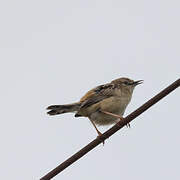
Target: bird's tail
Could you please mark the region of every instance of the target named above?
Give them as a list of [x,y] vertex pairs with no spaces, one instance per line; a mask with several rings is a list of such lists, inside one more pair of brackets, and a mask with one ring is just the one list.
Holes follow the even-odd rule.
[[59,114],[71,112],[75,112],[79,110],[80,104],[81,103],[72,103],[74,104],[59,105],[52,105],[48,107],[47,106],[47,110],[51,110],[47,112],[47,114],[52,115],[57,115]]

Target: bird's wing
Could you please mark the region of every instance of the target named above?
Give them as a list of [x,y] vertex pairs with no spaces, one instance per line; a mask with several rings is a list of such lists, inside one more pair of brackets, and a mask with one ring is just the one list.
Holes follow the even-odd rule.
[[82,108],[90,106],[103,100],[104,99],[108,98],[114,95],[113,91],[114,93],[113,89],[115,88],[115,85],[111,83],[107,84],[98,86],[95,88],[89,91],[81,98],[80,102],[82,102],[80,109],[81,108]]

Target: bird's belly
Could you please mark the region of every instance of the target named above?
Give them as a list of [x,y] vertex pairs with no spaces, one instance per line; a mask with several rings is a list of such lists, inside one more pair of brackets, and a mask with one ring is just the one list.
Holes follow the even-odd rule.
[[[123,116],[125,110],[129,102],[127,99],[123,99],[113,98],[114,97],[103,100],[103,101],[100,105],[100,110],[110,112],[116,114],[120,116]],[[101,112],[95,111],[97,112],[92,113],[90,117],[92,121],[98,125],[107,125],[117,123],[120,119],[117,118],[110,115],[105,114]]]
[[103,113],[99,112],[94,112],[96,113],[92,113],[90,117],[90,118],[95,124],[100,126],[103,125],[108,125],[113,124],[118,122],[120,120],[116,117],[113,117],[109,115],[107,115]]

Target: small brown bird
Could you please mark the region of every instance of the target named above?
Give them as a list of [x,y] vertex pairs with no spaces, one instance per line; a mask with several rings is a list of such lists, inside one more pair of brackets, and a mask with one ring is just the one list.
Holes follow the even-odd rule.
[[[136,85],[140,84],[144,81],[142,80],[134,81],[130,79],[126,78],[118,78],[120,79],[116,79],[109,83],[102,85],[96,87],[86,93],[80,100],[80,101],[75,103],[63,105],[52,105],[46,108],[51,111],[47,112],[50,115],[56,115],[64,113],[73,112],[75,113],[75,117],[84,116],[84,117],[88,117],[91,122],[95,128],[99,136],[102,133],[97,129],[96,125],[107,125],[116,123],[120,120],[121,120],[126,108],[130,101],[132,96],[133,91]],[[130,127],[129,123],[128,126]]]

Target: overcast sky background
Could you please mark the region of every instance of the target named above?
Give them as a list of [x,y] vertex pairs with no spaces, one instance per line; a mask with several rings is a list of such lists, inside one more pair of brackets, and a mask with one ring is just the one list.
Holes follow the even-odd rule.
[[[132,100],[125,113],[127,115],[164,88],[180,77],[180,10],[180,4],[178,0],[167,1],[159,0],[146,1],[142,0],[128,0],[124,1],[114,0],[55,0],[51,1],[43,0],[33,0],[29,1],[19,0],[5,0],[0,3],[0,76],[1,87],[0,100],[1,115],[0,138],[1,145],[0,156],[0,179],[11,180],[31,180],[40,178],[83,147],[97,136],[96,132],[87,118],[74,118],[73,114],[66,114],[54,117],[47,116],[45,109],[48,105],[70,103],[78,100],[89,89],[123,76],[131,78],[135,80],[144,79],[144,84],[137,87],[134,92]],[[64,180],[84,179],[88,180],[97,179],[150,180],[155,179],[172,180],[179,180],[180,176],[180,140],[180,121],[179,117],[180,91],[179,88],[136,119],[131,124],[131,129],[124,128],[107,140],[104,147],[100,145],[53,179]],[[103,132],[109,128],[99,128]]]

